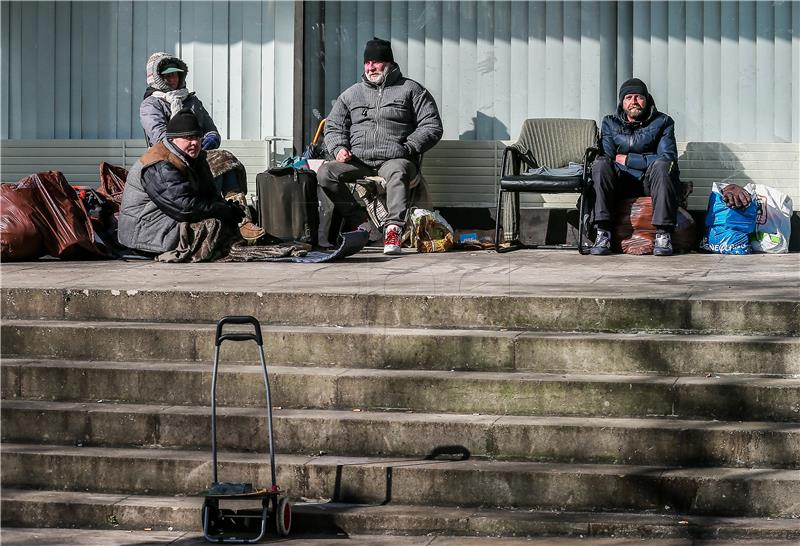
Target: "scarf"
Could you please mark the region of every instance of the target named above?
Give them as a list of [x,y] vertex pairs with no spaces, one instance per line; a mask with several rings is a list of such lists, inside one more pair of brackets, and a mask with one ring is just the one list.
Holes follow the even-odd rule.
[[151,94],[165,101],[170,105],[171,111],[171,117],[172,117],[183,108],[183,102],[189,95],[189,91],[185,88],[179,89],[167,92],[156,91]]

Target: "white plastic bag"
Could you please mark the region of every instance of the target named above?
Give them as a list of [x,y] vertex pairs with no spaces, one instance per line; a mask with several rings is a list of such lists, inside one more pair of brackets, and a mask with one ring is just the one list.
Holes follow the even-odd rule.
[[790,197],[779,191],[763,184],[750,183],[744,188],[755,198],[757,205],[756,230],[750,235],[751,243],[754,252],[767,253],[788,253],[791,225],[792,202]]

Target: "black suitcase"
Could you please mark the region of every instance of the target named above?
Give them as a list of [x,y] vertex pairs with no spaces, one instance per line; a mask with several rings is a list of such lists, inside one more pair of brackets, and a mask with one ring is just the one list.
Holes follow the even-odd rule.
[[319,215],[316,174],[309,170],[298,170],[291,167],[271,169],[256,175],[256,184],[259,219],[259,225],[272,235],[286,241],[301,241],[316,246],[318,239]]

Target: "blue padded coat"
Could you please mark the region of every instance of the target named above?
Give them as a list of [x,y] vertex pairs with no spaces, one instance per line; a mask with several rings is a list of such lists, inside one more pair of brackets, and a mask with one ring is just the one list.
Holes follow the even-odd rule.
[[617,165],[620,169],[627,171],[636,178],[641,178],[649,166],[657,160],[661,159],[675,162],[677,169],[677,147],[674,132],[674,121],[670,116],[658,111],[652,97],[647,95],[648,114],[644,121],[628,122],[620,101],[616,113],[604,117],[601,130],[601,145],[603,154],[613,161],[618,153],[628,155],[625,166]]

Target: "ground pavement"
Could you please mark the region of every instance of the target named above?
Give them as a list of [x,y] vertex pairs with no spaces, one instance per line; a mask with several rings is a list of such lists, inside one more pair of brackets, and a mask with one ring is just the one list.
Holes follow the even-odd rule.
[[341,262],[324,264],[256,263],[163,264],[150,261],[117,261],[75,262],[45,261],[1,264],[0,282],[4,288],[77,288],[119,290],[173,290],[374,294],[622,297],[656,297],[686,299],[740,299],[744,297],[768,300],[800,300],[800,254],[731,256],[694,253],[669,257],[614,255],[601,257],[579,255],[576,251],[554,250],[524,250],[500,254],[488,251],[438,254],[417,254],[406,250],[403,256],[386,257],[377,249],[368,249]]

